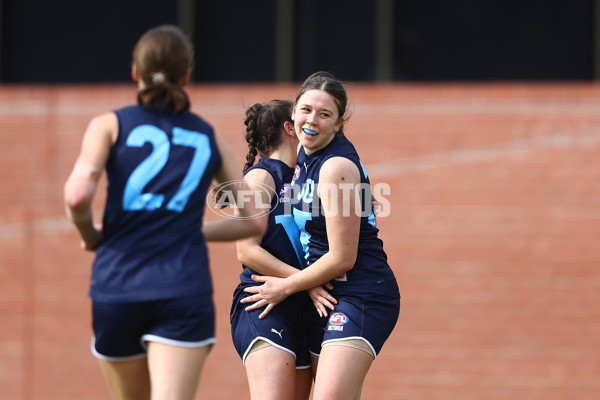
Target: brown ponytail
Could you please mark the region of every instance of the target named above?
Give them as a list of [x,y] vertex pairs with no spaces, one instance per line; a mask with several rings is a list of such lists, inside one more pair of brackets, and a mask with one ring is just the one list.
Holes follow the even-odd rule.
[[138,92],[138,103],[144,106],[157,105],[162,110],[169,108],[176,113],[190,109],[189,97],[183,89],[184,77],[193,66],[193,52],[191,44],[188,38],[178,27],[171,25],[162,25],[148,31],[140,38],[133,51],[133,59],[137,72],[145,87]]
[[244,172],[253,165],[258,154],[262,157],[267,157],[281,144],[282,140],[281,133],[285,122],[292,122],[291,117],[293,102],[286,100],[272,100],[265,103],[257,103],[247,109],[244,123],[246,126],[245,138],[248,144],[248,152],[246,156],[246,162],[243,169]]

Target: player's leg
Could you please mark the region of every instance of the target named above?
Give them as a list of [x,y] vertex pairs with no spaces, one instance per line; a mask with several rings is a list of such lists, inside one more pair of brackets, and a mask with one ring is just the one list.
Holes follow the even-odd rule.
[[153,311],[153,324],[142,337],[147,346],[148,364],[152,389],[151,398],[155,400],[193,400],[197,389],[203,367],[212,345],[216,341],[214,333],[215,327],[214,305],[211,294],[171,299],[156,302]]
[[146,357],[131,360],[119,361],[110,361],[103,359],[99,359],[100,367],[112,395],[115,400],[150,400],[150,381]]
[[156,342],[148,342],[148,364],[152,386],[152,400],[193,400],[195,396],[203,367],[208,354],[210,350],[210,345],[199,347],[182,347]]
[[331,345],[323,347],[320,354],[316,376],[313,400],[359,400],[361,393],[364,380],[373,360],[372,355],[360,349],[346,346]]
[[127,400],[150,399],[150,381],[145,348],[141,345],[140,340],[147,315],[148,307],[146,303],[104,303],[93,301],[92,306],[92,314],[94,334],[91,349],[93,354],[98,358],[100,367],[114,400]]
[[367,373],[373,361],[394,328],[399,312],[399,299],[377,295],[359,297],[347,295],[338,297],[338,302],[335,312],[331,313],[324,331],[323,339],[315,383],[314,400],[349,400],[360,399],[363,383]]
[[259,340],[250,351],[245,360],[245,364],[251,399],[254,400],[294,400],[296,379],[296,361],[294,355],[288,351],[283,350]]
[[[305,322],[300,328],[296,340],[296,345],[295,349],[296,357],[295,397],[296,400],[308,400],[310,397],[314,375],[313,377],[312,355],[310,351],[309,340],[308,336],[309,332],[308,326]],[[313,307],[311,303],[309,307]]]
[[308,400],[310,396],[313,381],[312,368],[306,368],[304,369],[296,369],[295,388],[295,400]]
[[319,358],[319,356],[311,355],[311,366],[312,378],[313,380],[316,379],[316,374],[318,366]]

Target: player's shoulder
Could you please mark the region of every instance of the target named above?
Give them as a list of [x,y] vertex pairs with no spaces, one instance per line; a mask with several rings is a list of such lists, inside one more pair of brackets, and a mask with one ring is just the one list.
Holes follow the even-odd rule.
[[244,179],[252,185],[266,185],[273,188],[275,187],[275,181],[272,173],[267,169],[259,166],[255,166],[255,167],[247,171],[248,172],[244,175]]
[[325,161],[322,166],[319,173],[319,182],[345,182],[352,183],[360,181],[360,174],[357,165],[349,158],[342,156],[332,156]]
[[117,116],[115,112],[113,111],[108,111],[101,114],[95,116],[91,119],[90,124],[91,125],[100,125],[113,124],[117,122]]
[[111,142],[114,143],[116,136],[118,132],[118,121],[117,116],[114,112],[110,111],[98,115],[92,118],[89,123],[85,135],[88,137],[110,137]]

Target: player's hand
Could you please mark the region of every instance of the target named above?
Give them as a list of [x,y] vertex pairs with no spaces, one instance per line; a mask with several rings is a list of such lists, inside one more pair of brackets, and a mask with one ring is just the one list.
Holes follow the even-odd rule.
[[374,197],[376,196],[372,196],[372,206],[374,221],[376,225],[376,220],[377,216],[380,212],[381,208],[381,203]]
[[94,251],[99,244],[102,238],[102,233],[103,229],[102,225],[94,224],[93,229],[85,234],[81,241],[81,248],[87,251]]
[[335,310],[334,304],[337,304],[337,300],[325,289],[333,289],[333,285],[329,282],[325,283],[327,284],[310,289],[307,291],[314,305],[318,312],[321,317],[327,317],[330,310]]
[[254,303],[245,308],[246,311],[252,311],[260,308],[266,306],[265,310],[259,315],[259,319],[264,318],[272,309],[289,295],[287,291],[286,281],[284,278],[280,278],[268,276],[252,275],[252,279],[257,282],[262,283],[262,285],[247,287],[243,290],[247,293],[251,293],[251,295],[242,299],[240,302],[243,304]]

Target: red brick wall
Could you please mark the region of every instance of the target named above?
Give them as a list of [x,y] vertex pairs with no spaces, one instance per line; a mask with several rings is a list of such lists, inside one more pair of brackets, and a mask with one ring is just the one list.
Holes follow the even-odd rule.
[[[363,393],[363,399],[451,399],[593,400],[600,397],[600,86],[585,84],[473,84],[375,85],[353,84],[348,87],[353,115],[346,127],[347,136],[354,142],[373,183],[390,184],[390,216],[378,220],[391,264],[399,281],[403,299],[399,323],[368,374]],[[12,400],[107,399],[108,393],[90,349],[90,322],[87,289],[92,255],[79,250],[77,236],[63,216],[62,187],[77,154],[82,134],[91,116],[133,102],[135,86],[12,86],[0,88],[0,321],[0,399]],[[208,361],[197,398],[216,399],[248,398],[245,372],[230,341],[228,315],[231,297],[240,269],[231,244],[210,245],[217,307],[217,344]],[[299,85],[193,86],[189,88],[194,110],[207,118],[234,148],[241,165],[245,148],[242,136],[244,107],[276,97],[292,98]],[[96,206],[101,211],[102,195]]]

